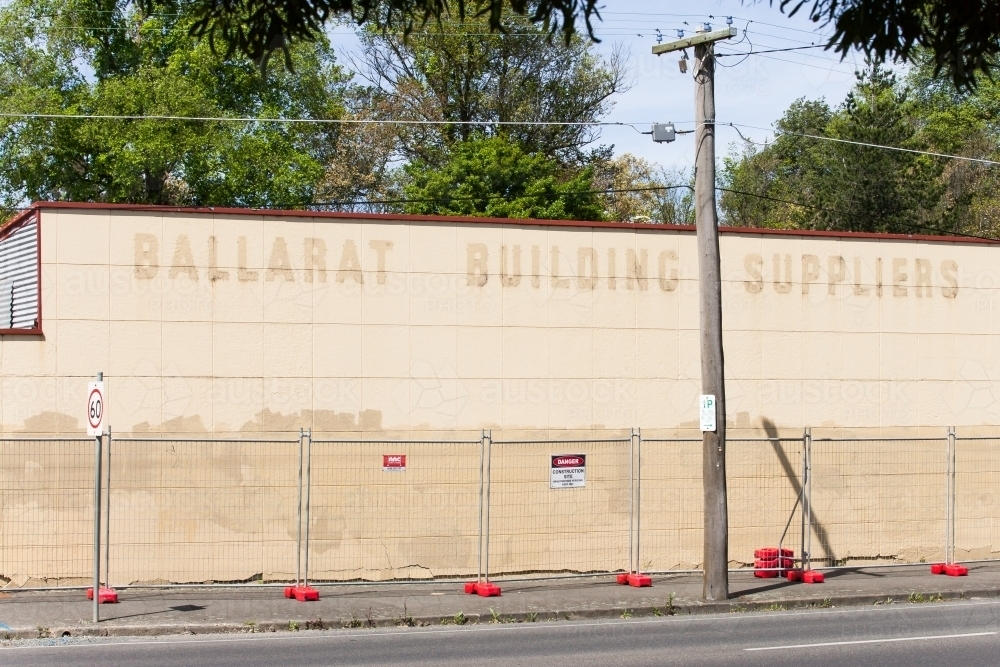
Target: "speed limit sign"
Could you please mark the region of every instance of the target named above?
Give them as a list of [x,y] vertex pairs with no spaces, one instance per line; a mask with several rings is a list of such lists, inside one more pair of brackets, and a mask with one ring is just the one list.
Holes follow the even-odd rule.
[[105,417],[105,407],[104,382],[89,382],[87,392],[87,409],[86,418],[88,435],[93,436],[97,436],[102,434]]

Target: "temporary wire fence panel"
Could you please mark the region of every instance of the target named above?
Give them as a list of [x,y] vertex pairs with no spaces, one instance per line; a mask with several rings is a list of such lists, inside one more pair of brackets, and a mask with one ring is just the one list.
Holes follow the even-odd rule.
[[289,581],[295,577],[299,440],[182,440],[115,438],[111,442],[109,567],[111,585],[140,585],[246,583]]
[[421,580],[476,576],[479,556],[480,488],[482,465],[482,442],[414,442],[332,441],[314,440],[312,444],[309,561],[310,582]]
[[[631,440],[603,440],[599,441],[533,442],[496,441],[491,444],[489,462],[489,576],[609,572],[627,569],[629,564],[629,531],[631,487]],[[572,465],[560,471],[561,464],[552,462],[555,457],[570,459],[579,456],[585,458],[583,465]],[[565,475],[577,475],[575,481]]]
[[729,518],[729,554],[731,567],[754,567],[754,551],[759,548],[781,546],[792,550],[800,557],[801,534],[800,495],[803,471],[803,439],[729,439],[726,444],[727,490]]
[[658,572],[695,569],[701,566],[703,555],[703,515],[702,440],[678,440],[642,439],[639,453],[638,553],[639,569],[643,572]]
[[93,563],[94,473],[95,442],[92,438],[62,439],[0,439],[0,587],[25,588],[84,586],[92,582]]
[[1000,559],[1000,437],[978,438],[958,438],[956,442],[955,538],[956,558],[962,560]]
[[944,558],[947,478],[947,441],[944,437],[932,439],[869,439],[861,440],[815,439],[812,444],[812,561],[830,566],[870,563],[911,563],[937,561]]

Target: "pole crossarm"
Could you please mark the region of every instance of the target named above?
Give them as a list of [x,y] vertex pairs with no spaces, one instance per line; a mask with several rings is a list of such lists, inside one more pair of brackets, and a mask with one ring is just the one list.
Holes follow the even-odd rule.
[[737,35],[737,30],[734,26],[725,29],[708,32],[697,33],[690,37],[679,39],[674,41],[656,45],[652,47],[652,55],[658,55],[681,50],[701,44],[710,43],[734,37]]

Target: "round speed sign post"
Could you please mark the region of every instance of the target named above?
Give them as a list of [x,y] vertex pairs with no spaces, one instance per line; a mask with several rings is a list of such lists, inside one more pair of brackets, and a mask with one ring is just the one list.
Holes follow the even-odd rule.
[[86,415],[88,434],[95,437],[95,472],[94,495],[94,526],[93,597],[93,621],[96,625],[99,621],[100,587],[101,488],[102,440],[102,432],[105,416],[105,394],[103,378],[103,372],[99,372],[94,381],[88,383]]

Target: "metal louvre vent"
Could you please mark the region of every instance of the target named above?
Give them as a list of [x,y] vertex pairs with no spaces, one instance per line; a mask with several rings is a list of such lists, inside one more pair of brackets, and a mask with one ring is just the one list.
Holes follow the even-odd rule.
[[38,319],[38,258],[37,217],[33,217],[5,238],[0,241],[0,329],[32,329],[37,327]]

